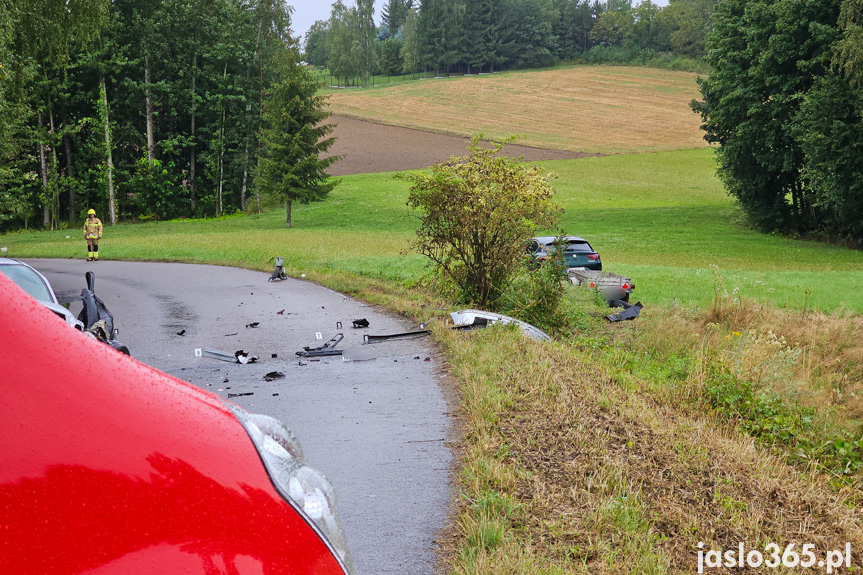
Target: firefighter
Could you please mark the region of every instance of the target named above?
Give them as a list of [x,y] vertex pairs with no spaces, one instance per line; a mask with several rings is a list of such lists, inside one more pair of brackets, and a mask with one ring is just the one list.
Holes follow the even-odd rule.
[[98,250],[98,243],[102,236],[103,226],[100,220],[96,217],[96,213],[94,209],[88,210],[88,217],[84,225],[84,236],[87,242],[88,252],[88,261],[98,261],[99,257]]

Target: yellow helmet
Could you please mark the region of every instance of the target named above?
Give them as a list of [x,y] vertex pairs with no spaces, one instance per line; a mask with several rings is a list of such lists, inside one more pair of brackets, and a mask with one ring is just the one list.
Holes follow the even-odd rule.
[[94,209],[90,209],[88,212],[88,215],[95,215],[96,213]]

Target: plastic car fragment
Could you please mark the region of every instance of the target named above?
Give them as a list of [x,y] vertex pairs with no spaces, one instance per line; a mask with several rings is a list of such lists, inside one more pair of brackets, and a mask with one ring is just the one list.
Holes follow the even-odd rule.
[[639,316],[643,307],[640,301],[633,305],[632,306],[623,302],[624,311],[606,316],[606,317],[609,322],[618,322],[628,320],[633,320]]
[[471,309],[465,309],[449,314],[456,326],[466,326],[481,327],[483,322],[487,325],[492,325],[496,323],[517,325],[526,336],[538,341],[544,341],[551,340],[551,337],[543,331],[532,325],[512,317],[501,314],[479,310]]
[[270,277],[267,281],[279,281],[287,279],[283,266],[283,259],[280,255],[276,260],[276,264],[275,268]]
[[364,343],[373,343],[385,341],[393,339],[407,339],[429,335],[432,331],[426,329],[416,331],[390,334],[382,334],[378,335],[366,334],[364,336]]
[[201,353],[202,357],[205,357],[231,363],[236,363],[245,364],[257,362],[257,356],[251,356],[243,350],[239,350],[231,354],[227,352],[209,348],[202,348]]
[[297,351],[296,355],[303,357],[336,356],[342,354],[342,350],[333,349],[344,339],[343,333],[338,333],[327,342],[320,346],[314,347],[304,346],[302,351]]
[[95,274],[89,271],[84,274],[88,286],[81,291],[83,307],[77,318],[83,323],[85,333],[117,350],[126,355],[130,355],[128,348],[123,344],[116,340],[117,331],[114,326],[114,318],[101,299],[95,295]]

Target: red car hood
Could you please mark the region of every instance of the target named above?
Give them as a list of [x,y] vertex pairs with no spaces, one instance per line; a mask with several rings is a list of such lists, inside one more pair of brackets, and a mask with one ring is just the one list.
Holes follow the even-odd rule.
[[324,542],[274,488],[245,429],[220,398],[134,361],[68,326],[0,274],[0,334],[0,378],[3,384],[0,432],[4,442],[0,464],[0,572],[21,574],[52,573],[194,574],[239,573],[344,573]]

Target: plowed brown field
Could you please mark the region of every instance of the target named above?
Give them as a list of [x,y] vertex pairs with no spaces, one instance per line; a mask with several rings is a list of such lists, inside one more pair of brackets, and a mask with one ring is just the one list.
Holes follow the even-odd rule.
[[[435,163],[447,160],[452,156],[466,156],[469,138],[381,124],[332,115],[326,122],[336,125],[332,135],[336,137],[336,142],[328,152],[341,158],[326,171],[332,176],[428,168]],[[522,157],[527,160],[534,161],[580,157],[587,155],[582,153],[540,149],[510,144],[502,152],[509,157]]]

